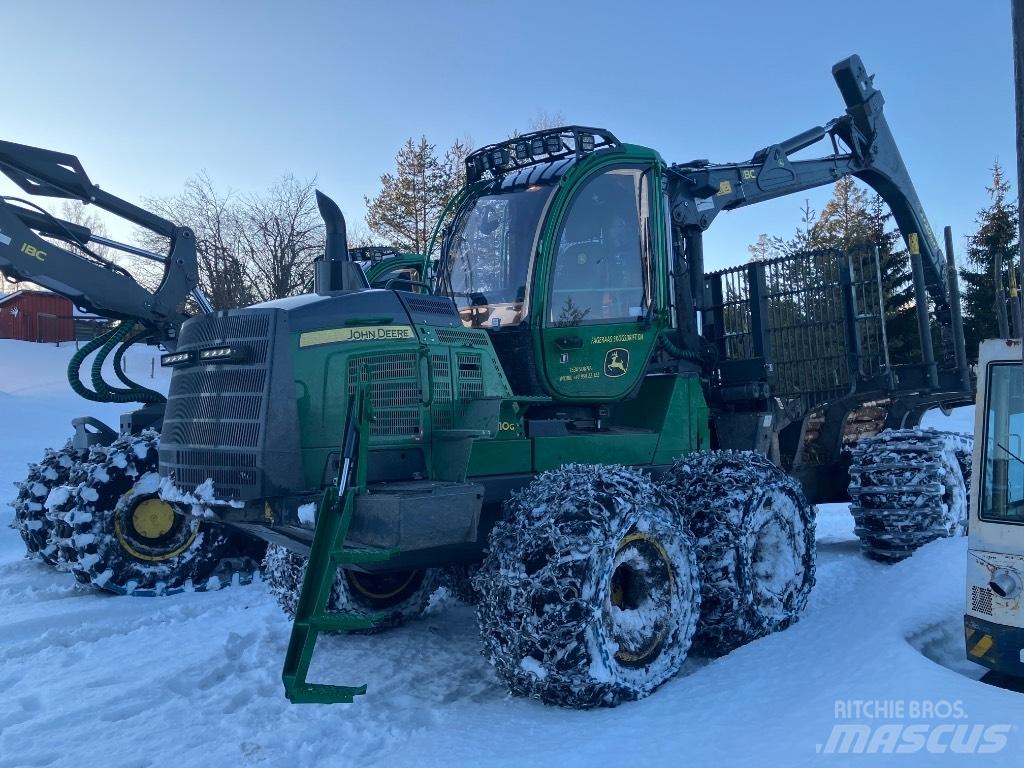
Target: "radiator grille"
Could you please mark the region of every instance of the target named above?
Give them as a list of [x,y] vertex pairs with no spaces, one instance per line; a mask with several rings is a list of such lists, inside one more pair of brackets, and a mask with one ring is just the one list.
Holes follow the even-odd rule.
[[247,354],[241,363],[219,363],[195,366],[176,370],[171,381],[161,443],[161,473],[174,475],[175,483],[188,491],[212,477],[219,498],[248,498],[258,496],[262,491],[258,458],[263,439],[264,413],[270,382],[267,368],[272,317],[268,312],[236,315],[215,314],[193,319],[183,326],[177,349],[181,351],[199,350],[222,345],[242,346]]
[[448,297],[431,296],[403,295],[402,299],[410,309],[418,313],[433,314],[458,317],[458,313],[452,301]]
[[431,358],[433,381],[433,397],[434,403],[431,410],[433,427],[440,429],[450,429],[453,425],[451,367],[448,355],[434,354]]
[[420,388],[417,373],[417,353],[410,352],[392,354],[355,356],[349,360],[347,376],[349,393],[354,393],[357,383],[364,382],[369,384],[370,400],[374,415],[370,428],[371,437],[385,438],[414,436],[421,433],[421,417]]
[[481,366],[481,356],[476,354],[459,353],[457,357],[459,386],[459,398],[463,400],[471,400],[481,398],[483,394],[483,382]]
[[459,329],[437,328],[434,331],[439,341],[445,344],[455,345],[456,344],[470,344],[476,346],[487,346],[488,342],[485,331],[477,331],[466,329]]

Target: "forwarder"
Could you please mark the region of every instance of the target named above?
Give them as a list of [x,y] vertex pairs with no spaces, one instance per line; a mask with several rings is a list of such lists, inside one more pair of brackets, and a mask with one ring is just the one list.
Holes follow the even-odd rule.
[[[317,265],[316,293],[186,320],[165,364],[174,368],[159,446],[159,481],[148,460],[132,464],[141,479],[116,502],[115,518],[156,499],[186,522],[253,534],[278,546],[268,557],[268,578],[296,617],[283,680],[292,701],[350,700],[364,688],[310,684],[304,679],[319,630],[383,628],[420,613],[444,569],[476,603],[486,653],[511,691],[574,707],[609,705],[646,695],[678,671],[692,645],[716,654],[787,626],[798,618],[814,581],[813,501],[844,495],[843,428],[849,413],[868,400],[884,404],[890,440],[918,446],[917,421],[926,408],[970,401],[972,386],[964,352],[955,273],[939,249],[882,112],[883,100],[856,55],[832,68],[847,108],[845,115],[757,152],[748,162],[667,164],[651,149],[623,143],[607,130],[572,126],[533,133],[483,148],[468,156],[466,187],[452,200],[430,293],[371,288],[348,252],[343,217],[329,198],[317,197],[328,231],[326,258]],[[852,174],[876,189],[889,205],[909,247],[920,332],[920,364],[889,364],[878,255],[817,252],[704,274],[702,236],[718,213],[832,182]],[[949,500],[929,484],[894,497],[863,491],[944,460],[948,446],[941,436],[921,449],[889,451],[886,464],[870,464],[870,452],[852,469],[863,538],[874,555],[896,560],[930,537],[956,532],[956,521],[917,529],[908,505],[941,515]],[[816,160],[790,156],[827,138],[833,152]],[[301,594],[297,587],[307,553],[310,560]]]

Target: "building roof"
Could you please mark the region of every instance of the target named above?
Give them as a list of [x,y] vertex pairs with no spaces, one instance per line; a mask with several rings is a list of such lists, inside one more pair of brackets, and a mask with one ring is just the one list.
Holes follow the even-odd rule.
[[34,294],[41,295],[50,295],[70,301],[71,300],[59,294],[49,291],[41,290],[21,289],[9,294],[4,294],[0,293],[0,303],[3,303],[22,295]]

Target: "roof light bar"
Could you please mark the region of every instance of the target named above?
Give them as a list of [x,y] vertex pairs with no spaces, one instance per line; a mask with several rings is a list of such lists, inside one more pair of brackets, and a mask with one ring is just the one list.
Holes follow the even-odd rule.
[[529,133],[507,141],[482,147],[469,155],[466,159],[467,182],[472,183],[481,179],[488,171],[493,178],[507,172],[572,156],[577,158],[601,148],[621,146],[621,142],[607,130],[577,126],[565,126],[557,128]]

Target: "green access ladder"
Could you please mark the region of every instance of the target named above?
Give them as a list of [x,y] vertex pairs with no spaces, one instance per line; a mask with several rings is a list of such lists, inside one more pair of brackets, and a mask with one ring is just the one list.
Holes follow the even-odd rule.
[[366,461],[371,414],[366,393],[366,385],[362,384],[350,395],[341,453],[341,462],[337,484],[327,488],[319,506],[312,545],[297,605],[282,675],[287,698],[293,703],[352,703],[355,696],[365,694],[366,685],[350,686],[310,683],[306,679],[319,633],[323,631],[347,631],[372,629],[383,617],[327,610],[339,566],[387,560],[394,554],[391,550],[366,550],[346,548],[344,543],[353,512],[356,496],[365,489]]

